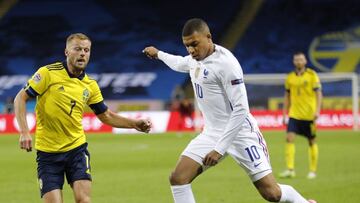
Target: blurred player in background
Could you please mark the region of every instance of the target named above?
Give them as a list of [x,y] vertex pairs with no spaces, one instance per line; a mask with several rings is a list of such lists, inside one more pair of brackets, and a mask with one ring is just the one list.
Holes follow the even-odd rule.
[[307,60],[304,53],[298,52],[293,55],[293,62],[296,69],[288,74],[285,83],[285,91],[283,111],[284,124],[286,124],[286,114],[288,113],[289,120],[287,124],[287,131],[285,153],[285,157],[287,169],[279,175],[283,178],[291,178],[296,176],[294,169],[295,165],[295,146],[294,142],[296,134],[305,136],[308,140],[309,146],[309,172],[307,178],[311,179],[316,178],[316,174],[318,159],[318,146],[316,142],[316,119],[320,116],[321,103],[322,99],[321,84],[318,76],[314,70],[306,67]]
[[70,35],[67,39],[65,52],[66,58],[66,62],[59,62],[41,67],[28,82],[24,89],[20,90],[15,99],[15,110],[16,118],[20,128],[20,147],[28,152],[32,150],[32,138],[27,125],[26,114],[26,102],[31,98],[37,98],[36,111],[37,120],[35,148],[37,150],[38,178],[41,194],[44,202],[49,203],[63,203],[62,190],[65,175],[74,192],[74,197],[76,202],[86,203],[91,202],[91,180],[90,155],[87,149],[86,139],[81,122],[86,104],[89,105],[96,115],[103,123],[120,128],[133,128],[139,131],[148,133],[152,124],[147,120],[135,120],[119,116],[115,113],[109,110],[105,104],[97,82],[85,73],[85,69],[89,61],[91,49],[91,41],[86,35],[79,33]]
[[6,114],[10,114],[14,113],[14,98],[12,97],[7,97],[6,100],[4,107],[4,111],[2,111]]
[[172,55],[159,50],[152,46],[146,47],[143,51],[148,57],[161,60],[173,70],[190,74],[195,96],[205,121],[204,129],[197,137],[192,140],[183,152],[175,168],[170,177],[171,189],[175,203],[194,203],[195,199],[191,187],[191,182],[206,169],[217,164],[228,153],[247,173],[263,198],[272,202],[291,202],[304,203],[308,202],[292,186],[277,184],[272,172],[265,141],[260,132],[254,117],[250,114],[245,86],[243,80],[243,74],[240,64],[230,51],[218,45],[213,44],[211,34],[207,23],[201,19],[194,18],[187,21],[183,27],[182,36],[183,43],[190,55],[185,57]]

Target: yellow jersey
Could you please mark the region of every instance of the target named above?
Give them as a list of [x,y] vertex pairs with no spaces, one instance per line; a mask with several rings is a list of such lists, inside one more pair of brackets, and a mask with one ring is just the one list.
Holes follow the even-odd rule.
[[82,121],[85,105],[89,105],[97,114],[105,112],[107,108],[103,102],[102,94],[96,81],[83,72],[79,77],[73,77],[69,72],[66,63],[57,62],[40,68],[37,71],[29,80],[24,89],[29,96],[37,98],[35,110],[36,116],[35,149],[46,152],[54,153],[65,152],[75,148],[85,143],[86,139],[82,125]]
[[300,120],[307,120],[309,121],[314,120],[314,117],[316,109],[316,101],[317,103],[316,95],[316,91],[321,91],[321,84],[318,76],[316,72],[311,69],[307,68],[301,75],[297,75],[295,71],[290,72],[287,76],[285,83],[285,89],[290,93],[290,98],[289,117],[294,118]]

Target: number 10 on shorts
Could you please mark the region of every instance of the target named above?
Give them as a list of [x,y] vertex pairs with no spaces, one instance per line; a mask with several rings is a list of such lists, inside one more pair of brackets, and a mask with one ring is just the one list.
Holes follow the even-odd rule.
[[260,154],[259,154],[255,145],[252,145],[252,146],[245,148],[246,152],[247,152],[249,157],[252,162],[254,162],[255,158],[256,160],[260,159]]

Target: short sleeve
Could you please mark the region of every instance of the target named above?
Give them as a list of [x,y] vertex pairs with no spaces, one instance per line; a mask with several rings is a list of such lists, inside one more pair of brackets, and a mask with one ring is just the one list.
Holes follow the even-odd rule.
[[103,101],[103,97],[101,93],[100,89],[96,81],[94,80],[90,86],[91,90],[91,94],[89,99],[87,103],[89,105],[98,103],[102,101]]
[[287,77],[285,79],[285,84],[284,82],[285,90],[288,91],[290,90],[289,78],[289,75],[287,75]]
[[49,70],[45,67],[41,67],[28,81],[27,85],[24,88],[28,95],[32,97],[37,97],[35,96],[42,95],[48,88],[50,83],[50,79]]
[[313,78],[313,82],[312,87],[313,85],[313,90],[317,91],[315,90],[321,90],[321,85],[320,80],[317,74],[315,73]]
[[98,115],[105,112],[108,108],[104,102],[103,97],[101,93],[100,89],[96,81],[94,80],[90,87],[91,89],[91,94],[87,104],[88,104],[95,114]]

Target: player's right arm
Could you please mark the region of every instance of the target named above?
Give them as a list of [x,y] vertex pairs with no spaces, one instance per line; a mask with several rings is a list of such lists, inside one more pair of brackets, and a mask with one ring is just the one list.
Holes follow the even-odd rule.
[[183,72],[185,73],[189,72],[189,59],[192,57],[188,56],[184,57],[170,54],[163,52],[152,46],[151,46],[144,48],[143,52],[145,55],[152,59],[158,59],[162,61],[168,66],[172,69],[179,72]]
[[26,103],[30,98],[30,96],[26,93],[24,89],[21,89],[15,98],[14,103],[15,113],[16,119],[18,123],[20,131],[20,138],[19,140],[20,148],[25,150],[29,152],[30,151],[32,150],[32,138],[30,134],[29,128],[27,124],[26,115]]
[[286,116],[289,110],[290,104],[290,89],[288,81],[288,78],[286,78],[285,85],[284,101],[283,106],[283,124],[286,125]]
[[290,94],[289,90],[285,90],[284,96],[283,111],[283,124],[286,125],[286,116],[288,112],[290,104]]
[[14,101],[15,115],[19,126],[20,132],[20,138],[19,142],[20,144],[20,148],[28,151],[28,152],[32,150],[32,138],[30,134],[30,131],[27,124],[26,115],[26,102],[31,98],[35,98],[39,95],[43,94],[47,89],[50,82],[49,70],[44,66],[37,70],[37,72],[29,79],[27,84],[24,88],[20,90],[16,97]]

